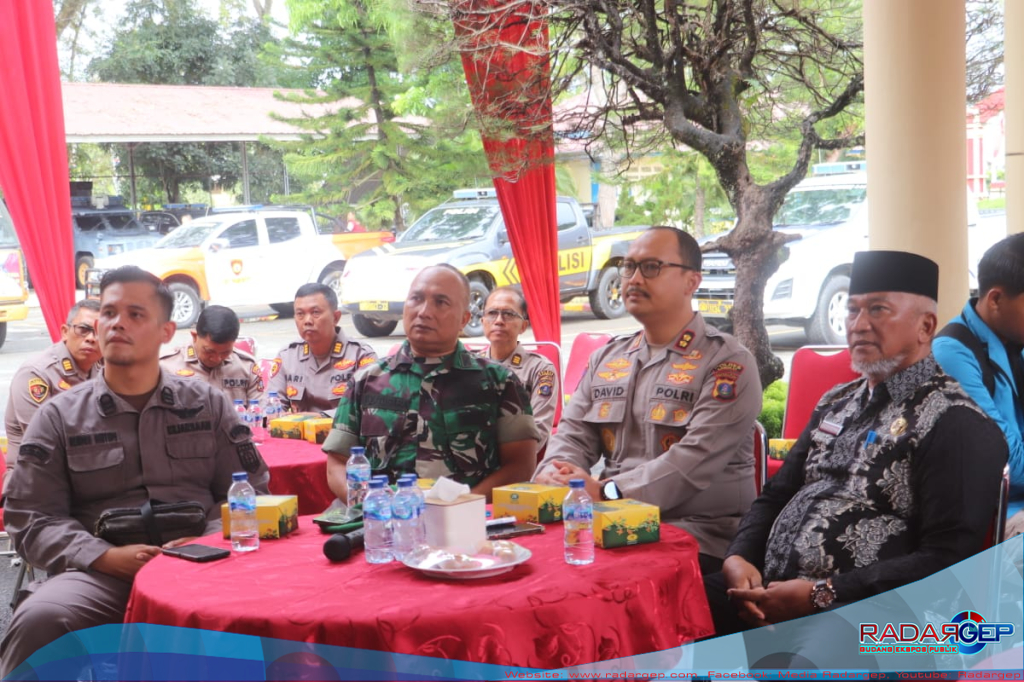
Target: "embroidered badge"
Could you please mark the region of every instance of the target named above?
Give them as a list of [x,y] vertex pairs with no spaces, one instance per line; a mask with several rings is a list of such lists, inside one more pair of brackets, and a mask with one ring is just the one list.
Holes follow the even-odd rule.
[[253,374],[257,376],[260,377],[262,376],[262,371],[259,365],[257,364],[253,364],[251,368],[252,375]]
[[598,412],[598,417],[604,419],[610,416],[611,407],[611,403],[607,402],[603,402],[599,407]]
[[348,383],[340,383],[342,384],[335,385],[332,389],[332,394],[339,397],[343,396],[347,393],[348,387]]
[[289,385],[286,389],[286,397],[290,398],[294,397],[299,393],[296,387]]
[[63,371],[69,374],[74,372],[74,367],[72,361],[68,358],[64,358],[61,363]]
[[522,355],[518,354],[514,354],[511,360],[511,365],[516,367],[521,366],[522,362]]
[[50,391],[50,387],[47,382],[39,378],[31,378],[28,383],[28,392],[31,399],[38,404],[43,402],[48,396]]
[[622,370],[628,368],[630,363],[627,359],[623,358],[617,358],[605,364],[606,367],[613,370]]
[[39,445],[28,443],[30,444],[22,444],[19,449],[18,458],[34,459],[42,464],[46,464],[49,459],[49,453],[47,449]]
[[338,341],[337,340],[333,347],[332,354],[339,354],[342,352],[343,346],[342,342]]
[[333,368],[339,370],[347,370],[355,365],[355,361],[350,359],[343,359],[334,363]]
[[605,454],[609,455],[614,452],[616,441],[615,435],[613,430],[609,428],[601,428],[601,440],[605,450]]
[[232,440],[237,440],[241,438],[247,438],[251,436],[251,431],[249,427],[243,424],[237,424],[230,429],[229,434]]
[[176,371],[175,374],[179,376],[187,377],[194,376],[195,372],[192,370],[183,368]]
[[712,371],[715,381],[712,393],[712,397],[717,400],[725,402],[734,400],[736,396],[736,388],[735,384],[744,368],[741,364],[733,362],[723,362],[716,366]]
[[255,473],[260,467],[262,460],[255,446],[251,442],[247,442],[236,447],[236,451],[242,466],[248,473]]
[[667,411],[663,404],[659,403],[651,410],[650,414],[650,418],[655,421],[661,421],[666,417]]
[[272,378],[278,374],[280,370],[282,362],[280,358],[276,358],[271,361],[270,366],[269,376]]
[[823,419],[819,425],[818,429],[828,434],[835,436],[839,435],[843,429],[843,425],[838,423],[832,422],[827,419]]
[[672,368],[682,371],[690,371],[698,368],[698,366],[689,362],[685,362],[681,363],[672,363]]
[[69,384],[66,380],[62,379],[61,379],[58,384],[58,388],[62,390],[68,390],[71,388],[71,384]]
[[690,384],[693,380],[694,376],[681,372],[677,373],[674,373],[667,375],[666,380],[672,383],[685,385]]
[[172,389],[166,386],[161,389],[161,394],[160,398],[162,403],[166,405],[174,405],[174,395]]
[[894,437],[902,436],[906,431],[908,427],[908,423],[906,419],[902,417],[895,420],[890,426],[890,434]]
[[371,356],[365,356],[361,358],[358,364],[358,367],[361,368],[374,362],[376,359]]
[[605,372],[598,372],[597,376],[608,381],[617,381],[628,376],[629,372],[617,370],[612,370]]
[[672,447],[672,446],[680,441],[680,436],[676,434],[668,434],[661,438],[660,442],[663,453]]
[[703,356],[701,351],[697,350],[693,350],[681,356],[684,360],[701,360]]
[[553,391],[554,375],[554,371],[546,369],[538,373],[537,394],[546,398],[551,395]]
[[99,399],[100,411],[103,416],[109,416],[114,413],[116,406],[113,396],[105,392]]
[[644,338],[644,334],[645,333],[641,332],[634,337],[627,350],[630,351],[637,349],[640,345],[641,342]]
[[680,423],[685,421],[688,416],[688,412],[685,408],[680,408],[673,411],[673,423]]
[[303,356],[308,356],[310,351],[308,343],[304,343],[302,352]]
[[186,352],[188,359],[193,359],[196,357],[196,353],[193,346],[189,346]]
[[677,348],[684,350],[688,347],[693,340],[695,335],[691,330],[684,331],[676,345]]

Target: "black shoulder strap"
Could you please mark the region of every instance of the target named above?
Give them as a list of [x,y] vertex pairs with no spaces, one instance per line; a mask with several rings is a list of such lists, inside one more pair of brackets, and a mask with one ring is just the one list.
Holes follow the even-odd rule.
[[977,360],[982,373],[982,381],[989,394],[994,397],[995,389],[995,375],[999,368],[991,359],[987,350],[987,345],[971,332],[969,328],[961,322],[954,320],[945,326],[936,336],[953,338],[958,341],[972,352]]

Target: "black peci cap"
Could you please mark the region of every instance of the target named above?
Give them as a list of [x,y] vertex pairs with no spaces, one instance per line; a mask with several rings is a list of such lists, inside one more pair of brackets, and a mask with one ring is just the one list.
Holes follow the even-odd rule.
[[925,296],[937,301],[939,268],[935,262],[923,256],[907,252],[897,251],[864,251],[855,253],[852,269],[849,294],[854,295],[878,292],[903,292]]

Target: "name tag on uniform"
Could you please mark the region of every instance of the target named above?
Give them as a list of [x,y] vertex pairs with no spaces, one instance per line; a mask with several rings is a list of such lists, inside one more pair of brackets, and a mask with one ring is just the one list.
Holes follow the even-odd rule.
[[819,425],[819,430],[834,436],[838,436],[841,432],[843,428],[843,424],[832,422],[824,418]]

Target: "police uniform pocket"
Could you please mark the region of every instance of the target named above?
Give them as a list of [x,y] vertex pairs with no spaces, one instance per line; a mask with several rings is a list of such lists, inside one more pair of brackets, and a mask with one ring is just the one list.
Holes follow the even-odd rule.
[[689,420],[692,405],[684,403],[656,399],[649,399],[645,422],[674,427],[680,427],[686,424]]
[[590,407],[584,417],[584,421],[595,423],[621,423],[625,421],[626,408],[627,406],[625,400],[597,400]]
[[76,499],[90,500],[108,496],[112,486],[116,487],[123,478],[120,474],[124,464],[125,456],[123,445],[115,445],[99,449],[95,449],[74,453],[68,453],[67,460],[73,494]]
[[186,436],[168,438],[166,442],[166,448],[172,471],[173,478],[176,483],[188,481],[207,486],[215,473],[215,460],[216,442],[214,436],[210,434],[190,434]]

